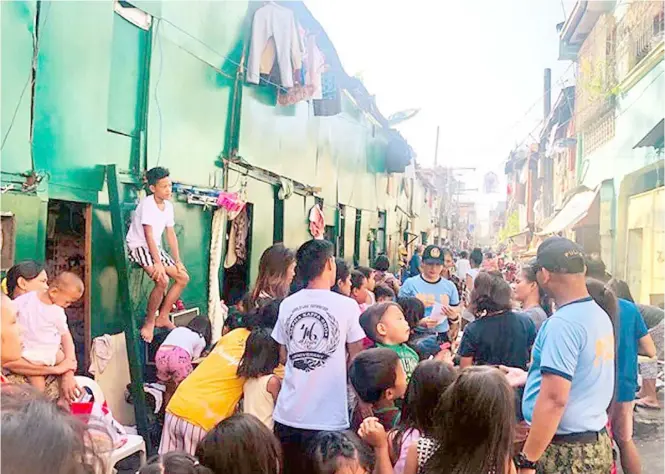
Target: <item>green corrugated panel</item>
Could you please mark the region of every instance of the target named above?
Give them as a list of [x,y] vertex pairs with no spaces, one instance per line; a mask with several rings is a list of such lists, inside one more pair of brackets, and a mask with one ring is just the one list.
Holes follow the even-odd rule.
[[2,75],[0,83],[0,140],[5,142],[1,152],[2,160],[2,171],[8,173],[22,173],[32,169],[29,143],[30,131],[31,68],[33,53],[33,35],[36,6],[36,1],[18,1],[2,2],[0,4],[0,56]]
[[109,91],[110,49],[114,14],[112,2],[56,2],[41,3],[36,89],[35,94],[34,152],[36,169],[49,171],[51,183],[77,188],[100,190],[103,180],[103,167],[97,166],[111,161],[107,154],[107,100]]

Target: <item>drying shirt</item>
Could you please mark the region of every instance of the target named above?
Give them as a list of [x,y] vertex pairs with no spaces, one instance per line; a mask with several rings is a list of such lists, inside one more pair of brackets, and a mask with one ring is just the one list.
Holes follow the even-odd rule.
[[407,380],[410,380],[413,373],[420,360],[418,354],[412,348],[405,344],[390,345],[386,344],[382,344],[377,342],[375,347],[382,348],[386,348],[396,352],[399,357],[407,376]]
[[286,88],[294,87],[294,71],[302,69],[302,59],[303,47],[297,29],[296,22],[293,12],[287,8],[270,3],[256,11],[253,20],[251,41],[247,69],[247,79],[249,83],[259,84],[261,71],[269,72],[268,61],[264,56],[267,46],[270,50],[273,46],[280,73],[281,85]]
[[153,194],[141,200],[132,216],[130,227],[126,237],[127,245],[130,251],[140,247],[148,248],[143,225],[151,225],[153,234],[156,245],[160,248],[162,247],[162,235],[166,227],[174,227],[175,223],[174,218],[174,211],[173,204],[169,201],[164,201],[164,210],[159,209]]
[[639,340],[648,334],[647,328],[637,306],[629,301],[622,299],[618,299],[618,306],[619,326],[617,356],[617,369],[618,371],[616,393],[615,397],[617,402],[632,402],[635,398],[635,394],[638,387],[638,350]]
[[16,298],[13,302],[16,306],[18,323],[20,327],[21,341],[24,349],[37,349],[51,351],[55,354],[60,349],[62,335],[68,333],[67,319],[63,308],[54,304],[46,304],[40,300],[37,292],[30,292]]
[[[453,283],[445,279],[441,278],[435,283],[428,282],[420,275],[406,279],[399,292],[399,297],[416,297],[425,303],[425,317],[429,317],[432,312],[432,308],[435,303],[443,304],[442,296],[448,295],[450,306],[458,306],[460,302],[458,290]],[[445,316],[440,324],[436,326],[435,330],[439,333],[447,332],[449,328],[448,320]]]
[[183,348],[194,359],[199,358],[206,346],[205,339],[197,333],[185,327],[177,327],[170,331],[161,346],[173,346]]
[[284,425],[300,429],[337,431],[349,428],[349,417],[347,399],[347,367],[346,344],[360,341],[366,336],[359,323],[360,310],[355,300],[328,290],[303,289],[283,300],[280,306],[278,320],[272,334],[273,338],[286,348],[288,354],[285,375],[273,416],[274,420]]
[[532,361],[524,391],[522,406],[525,420],[531,425],[536,400],[539,394],[543,374],[553,374],[564,378],[572,382],[568,402],[555,434],[567,434],[601,430],[607,423],[607,408],[612,399],[614,388],[614,341],[612,324],[608,315],[590,296],[562,306],[544,323],[536,338],[532,352]]
[[[245,349],[246,341],[251,332],[243,327],[232,331],[221,338],[213,350],[178,387],[167,407],[167,412],[207,431],[211,430],[218,422],[231,416],[242,396],[245,379],[237,376],[237,368]],[[276,375],[280,376],[280,370],[276,370]]]

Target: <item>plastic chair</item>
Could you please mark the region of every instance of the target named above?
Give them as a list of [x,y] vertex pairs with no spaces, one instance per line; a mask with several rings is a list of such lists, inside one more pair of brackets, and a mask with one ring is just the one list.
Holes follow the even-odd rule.
[[[114,467],[116,463],[136,453],[139,453],[140,459],[140,467],[146,463],[146,447],[144,439],[138,435],[127,434],[125,443],[120,447],[107,454],[106,465],[106,474],[114,474],[116,471]],[[102,404],[106,401],[102,389],[96,381],[84,376],[76,376],[75,378],[78,385],[82,387],[88,387],[93,394],[95,402]]]

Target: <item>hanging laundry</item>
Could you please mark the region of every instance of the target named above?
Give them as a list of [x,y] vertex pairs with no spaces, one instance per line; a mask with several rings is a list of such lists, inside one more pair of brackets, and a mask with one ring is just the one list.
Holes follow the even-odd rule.
[[247,70],[247,82],[259,85],[261,74],[269,74],[276,59],[280,72],[280,84],[286,88],[294,87],[294,74],[299,75],[302,68],[302,59],[303,49],[298,32],[295,17],[292,11],[285,7],[280,6],[273,3],[269,4],[257,10],[253,18],[252,33]]
[[249,223],[246,206],[232,219],[232,224],[227,247],[227,253],[224,266],[228,269],[237,264],[243,264],[247,256],[246,242],[249,230]]
[[315,116],[332,116],[341,113],[341,95],[337,84],[335,74],[331,71],[327,71],[322,74],[322,99],[313,101]]
[[293,193],[293,183],[291,180],[281,177],[280,180],[280,189],[278,193],[278,198],[281,200],[285,200],[289,198]]
[[311,209],[309,215],[309,227],[310,233],[313,237],[315,239],[319,240],[323,239],[324,234],[325,230],[325,220],[323,212],[319,204],[315,204]]
[[312,99],[323,100],[322,76],[328,67],[326,63],[324,54],[319,49],[316,41],[316,37],[313,33],[306,36],[305,45],[306,57],[305,55],[306,72],[307,72],[305,84],[313,86]]
[[217,206],[226,209],[230,213],[238,213],[243,209],[245,205],[245,201],[240,197],[239,193],[233,192],[229,192],[221,191],[217,199]]
[[107,367],[113,355],[113,346],[111,336],[107,334],[94,338],[92,342],[92,346],[90,355],[91,359],[91,364],[89,368],[89,373],[95,375],[103,373]]

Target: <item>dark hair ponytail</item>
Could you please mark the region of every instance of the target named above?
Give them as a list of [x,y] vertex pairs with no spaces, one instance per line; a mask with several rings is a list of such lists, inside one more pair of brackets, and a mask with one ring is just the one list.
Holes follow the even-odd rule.
[[536,260],[534,259],[522,268],[523,275],[527,281],[531,283],[535,283],[538,285],[539,301],[539,305],[544,311],[548,317],[552,315],[552,300],[540,286],[537,282],[535,267]]

